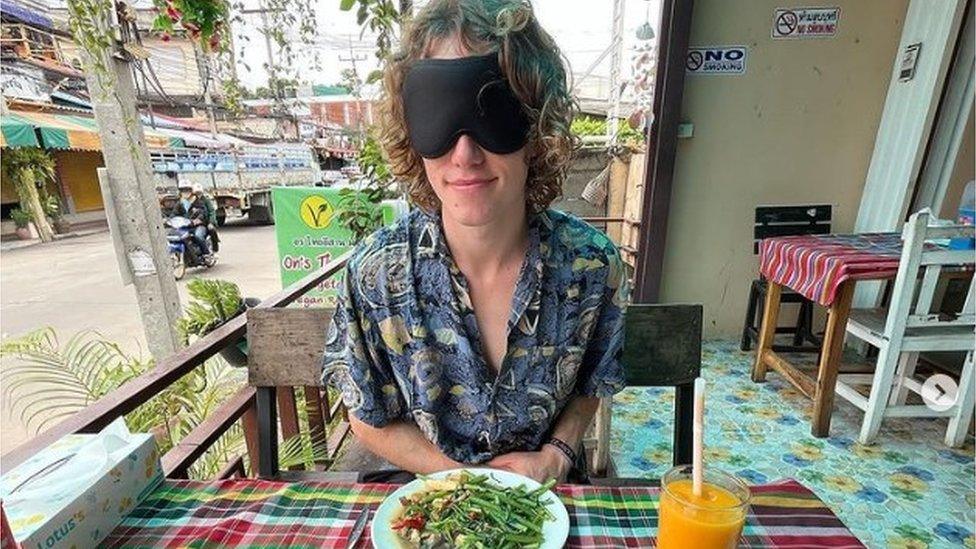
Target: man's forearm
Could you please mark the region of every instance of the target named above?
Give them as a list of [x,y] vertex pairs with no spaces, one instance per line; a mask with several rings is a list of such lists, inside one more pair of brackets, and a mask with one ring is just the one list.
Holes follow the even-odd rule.
[[551,436],[559,439],[578,451],[584,435],[599,405],[599,399],[595,397],[577,396],[568,403],[559,416],[552,431]]
[[400,468],[416,474],[426,474],[461,467],[462,464],[451,459],[425,438],[416,425],[410,422],[400,421],[392,423],[380,428],[373,427],[350,415],[349,419],[352,429],[358,438],[373,452]]

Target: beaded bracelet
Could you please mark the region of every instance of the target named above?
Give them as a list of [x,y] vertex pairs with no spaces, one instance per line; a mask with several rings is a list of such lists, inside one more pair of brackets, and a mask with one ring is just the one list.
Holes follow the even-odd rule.
[[556,437],[551,437],[546,444],[552,445],[565,455],[565,456],[569,461],[571,466],[575,464],[577,457],[576,453],[568,444]]

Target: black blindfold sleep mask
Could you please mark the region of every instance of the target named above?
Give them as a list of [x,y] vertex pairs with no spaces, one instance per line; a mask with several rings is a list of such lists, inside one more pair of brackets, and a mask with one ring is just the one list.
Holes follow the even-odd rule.
[[482,56],[453,59],[425,59],[414,62],[406,75],[401,94],[404,105],[410,142],[416,152],[426,158],[436,158],[448,153],[462,134],[468,134],[484,149],[497,154],[508,154],[519,150],[526,142],[529,126],[528,120],[519,101],[511,90],[500,68],[496,53]]

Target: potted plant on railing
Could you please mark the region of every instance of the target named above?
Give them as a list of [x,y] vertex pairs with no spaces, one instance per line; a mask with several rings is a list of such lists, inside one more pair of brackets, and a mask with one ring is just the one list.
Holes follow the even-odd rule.
[[10,211],[11,218],[15,225],[15,233],[20,240],[30,240],[32,236],[29,226],[32,219],[30,213],[19,208],[15,208]]
[[[177,322],[177,329],[181,336],[184,344],[189,344],[191,337],[202,337],[261,302],[256,298],[241,298],[239,287],[232,282],[216,279],[206,279],[200,278],[187,282],[187,288],[192,300],[185,309],[185,315]],[[219,352],[232,365],[240,367],[247,365],[247,337],[243,337]]]

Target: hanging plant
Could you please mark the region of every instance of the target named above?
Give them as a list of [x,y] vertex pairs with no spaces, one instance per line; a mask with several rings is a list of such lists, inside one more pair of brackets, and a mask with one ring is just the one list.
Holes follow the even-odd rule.
[[230,15],[230,6],[226,0],[153,0],[155,10],[157,14],[153,24],[153,29],[161,34],[163,40],[169,40],[172,34],[179,28],[184,29],[193,40],[198,41],[205,52],[219,51],[222,47],[223,39]]
[[114,86],[114,77],[102,56],[103,52],[110,51],[114,44],[115,37],[108,23],[111,19],[113,4],[111,0],[67,0],[67,4],[69,16],[69,25],[73,39],[80,49],[88,53],[84,60],[85,69],[93,73],[102,89],[108,89]]

